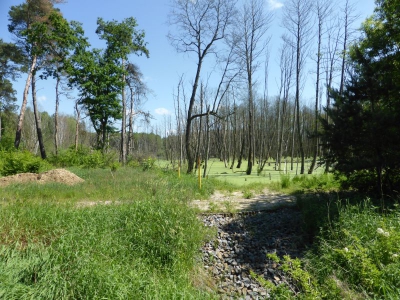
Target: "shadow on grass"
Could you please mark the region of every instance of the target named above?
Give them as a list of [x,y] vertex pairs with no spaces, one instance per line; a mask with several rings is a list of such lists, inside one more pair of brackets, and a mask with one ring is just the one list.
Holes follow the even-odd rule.
[[[317,235],[320,235],[321,230],[325,230],[332,226],[339,216],[340,210],[349,205],[355,205],[363,202],[366,198],[370,199],[372,204],[378,208],[382,204],[381,200],[374,198],[370,198],[364,194],[358,192],[344,191],[339,192],[319,192],[297,193],[292,194],[297,197],[297,204],[302,216],[302,226],[304,234],[307,238],[309,243],[313,243]],[[388,208],[391,207],[393,201],[387,201]]]

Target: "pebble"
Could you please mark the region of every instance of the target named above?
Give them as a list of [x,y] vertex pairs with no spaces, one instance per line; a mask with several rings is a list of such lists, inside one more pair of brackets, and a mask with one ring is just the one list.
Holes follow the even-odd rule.
[[[300,212],[293,208],[282,208],[281,210],[239,214],[234,215],[214,214],[201,215],[200,217],[205,226],[217,227],[217,241],[213,240],[205,243],[201,249],[204,268],[210,273],[217,285],[217,290],[222,299],[243,299],[250,300],[270,298],[269,291],[250,275],[250,271],[275,284],[290,284],[291,280],[286,280],[285,274],[280,270],[279,265],[267,258],[266,254],[275,252],[278,256],[289,255],[293,257],[300,257],[306,246],[301,233],[301,217]],[[291,286],[292,290],[296,290],[296,286]]]

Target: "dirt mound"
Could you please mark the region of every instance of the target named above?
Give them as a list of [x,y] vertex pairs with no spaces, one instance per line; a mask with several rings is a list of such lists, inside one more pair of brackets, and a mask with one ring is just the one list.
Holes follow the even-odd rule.
[[36,182],[40,183],[55,182],[61,183],[69,185],[72,185],[83,182],[84,180],[71,172],[67,170],[63,169],[55,169],[40,174],[28,173],[23,173],[5,177],[0,178],[0,186],[6,186],[10,184],[17,183]]

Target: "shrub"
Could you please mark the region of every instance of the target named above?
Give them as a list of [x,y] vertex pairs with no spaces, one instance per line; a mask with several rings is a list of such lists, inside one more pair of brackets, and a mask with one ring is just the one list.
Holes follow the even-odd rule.
[[151,157],[148,158],[143,160],[142,161],[140,165],[142,166],[143,171],[149,170],[154,168],[155,166],[155,162],[157,161],[153,158],[149,158]]
[[92,150],[88,147],[79,147],[76,151],[74,146],[72,146],[65,150],[60,152],[57,156],[50,157],[50,162],[57,166],[64,167],[78,166],[89,169],[110,167],[118,161],[118,155],[114,152],[104,154],[99,150]]
[[9,151],[7,152],[3,152],[0,154],[0,158],[2,162],[0,171],[1,175],[5,176],[14,175],[20,173],[24,173],[28,172],[33,173],[38,173],[45,170],[52,168],[48,163],[40,158],[35,156],[27,151]]

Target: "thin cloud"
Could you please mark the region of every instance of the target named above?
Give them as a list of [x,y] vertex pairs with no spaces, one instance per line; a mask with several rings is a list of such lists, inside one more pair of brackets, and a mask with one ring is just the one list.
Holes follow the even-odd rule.
[[45,96],[39,96],[38,98],[38,102],[43,102],[47,101],[47,97]]
[[156,110],[155,108],[155,113],[158,115],[169,115],[171,114],[170,111],[164,108],[157,108]]
[[278,9],[284,6],[284,4],[283,3],[278,1],[279,0],[268,0],[269,8],[272,10]]

